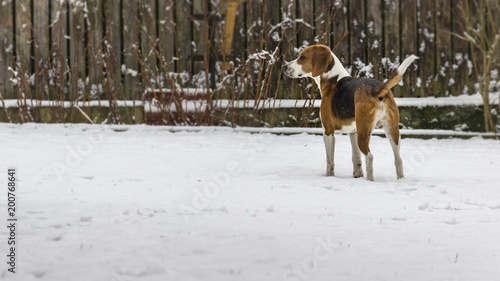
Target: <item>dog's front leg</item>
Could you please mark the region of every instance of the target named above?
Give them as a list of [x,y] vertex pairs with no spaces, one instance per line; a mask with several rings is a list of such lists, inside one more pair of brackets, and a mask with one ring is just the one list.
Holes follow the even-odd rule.
[[323,139],[325,144],[326,154],[327,161],[326,176],[334,176],[334,156],[335,142],[335,138],[333,134],[329,135],[323,134]]

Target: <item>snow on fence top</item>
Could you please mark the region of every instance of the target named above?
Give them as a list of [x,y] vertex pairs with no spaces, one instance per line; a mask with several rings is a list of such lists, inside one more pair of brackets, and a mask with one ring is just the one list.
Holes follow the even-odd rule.
[[[432,107],[455,106],[483,106],[483,101],[479,94],[473,95],[466,95],[446,97],[406,98],[396,98],[396,102],[399,107]],[[5,108],[13,108],[21,106],[34,107],[63,107],[67,108],[72,107],[109,107],[109,102],[106,100],[97,101],[97,100],[81,102],[83,101],[75,102],[66,101],[32,100],[28,99],[24,100],[8,99],[4,100]],[[279,99],[277,100],[271,99],[262,101],[257,104],[257,108],[297,108],[308,107],[319,108],[321,104],[321,100],[303,100]],[[256,108],[255,100],[234,100],[221,99],[212,101],[215,108]],[[124,107],[145,106],[145,110],[150,111],[157,111],[155,102],[137,100],[119,101],[115,103],[120,107]],[[198,108],[199,105],[206,104],[206,101],[196,100],[184,100],[183,102],[186,106],[187,111]],[[499,100],[499,93],[495,93],[490,95],[490,100],[492,104],[498,104]],[[204,92],[189,91],[190,94],[202,93]],[[0,107],[4,107],[1,102]]]

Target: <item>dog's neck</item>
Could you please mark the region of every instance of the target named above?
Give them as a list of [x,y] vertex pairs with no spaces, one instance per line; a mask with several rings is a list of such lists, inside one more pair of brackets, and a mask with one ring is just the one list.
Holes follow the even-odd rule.
[[321,84],[326,82],[329,83],[335,83],[341,79],[345,77],[349,77],[350,75],[349,74],[343,66],[338,58],[332,52],[333,62],[334,62],[333,66],[329,71],[322,74],[313,78],[320,89],[322,88]]

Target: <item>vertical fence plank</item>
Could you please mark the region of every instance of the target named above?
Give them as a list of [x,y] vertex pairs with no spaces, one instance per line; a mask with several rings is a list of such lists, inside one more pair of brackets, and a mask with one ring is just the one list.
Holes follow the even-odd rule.
[[103,61],[102,57],[103,33],[104,35],[103,26],[103,13],[102,9],[103,5],[103,0],[87,0],[88,13],[87,32],[87,42],[88,46],[87,50],[88,62],[90,91],[92,100],[100,98],[101,90],[103,86],[102,79]]
[[23,70],[30,78],[31,74],[31,42],[32,38],[31,13],[30,0],[18,0],[14,3],[16,3],[16,29],[15,33],[16,35],[17,61],[20,63]]
[[[299,13],[299,17],[307,24],[314,27],[314,4],[313,0],[300,0],[299,5],[297,6]],[[298,40],[299,40],[298,44],[300,49],[303,49],[308,46],[314,44],[314,30],[306,26],[303,26],[298,35]]]
[[451,28],[450,10],[449,9],[451,0],[437,0],[436,5],[441,8],[436,10],[436,42],[437,54],[436,58],[437,62],[437,78],[435,81],[438,91],[438,96],[445,96],[449,94],[449,87],[451,75],[451,36],[449,32]]
[[[400,42],[401,40],[401,61],[413,54],[418,55],[416,46],[417,28],[417,0],[405,0],[401,2],[401,29],[402,27]],[[402,95],[405,97],[416,97],[418,88],[416,85],[417,79],[417,71],[413,71],[419,67],[416,63],[412,63],[403,77]]]
[[72,95],[72,100],[84,94],[84,82],[86,78],[85,75],[85,50],[86,46],[85,43],[84,8],[81,2],[70,2],[70,39],[71,37],[70,45],[71,79],[70,83],[71,83],[70,95]]
[[177,71],[180,75],[180,73],[185,72],[190,75],[192,74],[192,62],[191,64],[192,48],[191,44],[192,40],[191,31],[192,26],[191,17],[191,2],[185,1],[176,1],[176,43],[175,48],[176,46],[177,67]]
[[[208,27],[205,23],[204,17],[205,9],[205,0],[192,0],[192,10],[194,15],[204,16],[194,20],[192,26],[193,31],[192,32],[193,35],[191,47],[192,47],[192,55],[199,55],[203,56],[205,51],[205,35],[208,41]],[[207,84],[200,82],[205,79],[205,74],[200,72],[205,70],[205,67],[203,61],[193,61],[193,82],[196,86],[205,87]]]
[[349,58],[349,33],[343,40],[342,38],[345,33],[348,32],[348,5],[347,0],[337,0],[335,3],[337,9],[335,18],[333,21],[334,36],[333,37],[332,47],[339,44],[335,52],[336,55],[345,67],[350,63]]
[[431,96],[435,96],[435,85],[434,81],[436,72],[435,71],[436,67],[435,50],[436,45],[435,42],[435,19],[434,15],[435,9],[435,5],[434,1],[420,0],[419,7],[420,18],[419,39],[418,45],[419,55],[419,59],[415,62],[419,64],[420,83],[421,87],[420,92],[421,97]]
[[13,21],[12,12],[13,6],[12,0],[9,0],[4,2],[5,5],[1,5],[0,10],[0,93],[3,98],[10,99],[15,97],[15,95],[12,84],[10,80],[12,77],[12,73],[8,69],[9,67],[13,67],[14,44],[13,39]]
[[[452,52],[452,63],[451,76],[453,80],[449,82],[451,85],[450,90],[452,95],[460,95],[464,93],[464,89],[467,91],[472,89],[465,88],[469,75],[469,70],[467,64],[469,57],[468,53],[469,47],[467,42],[459,38],[452,36],[451,40]],[[458,6],[460,1],[451,1],[451,14],[452,12],[451,21],[452,19],[451,28],[454,33],[462,35],[464,31],[465,22],[462,16],[460,16],[460,12]]]
[[[247,19],[246,25],[248,27],[246,32],[247,38],[247,57],[254,57],[256,53],[260,52],[261,47],[261,43],[262,21],[258,21],[261,19],[261,2],[258,0],[247,0],[245,4],[246,5]],[[257,92],[258,78],[259,65],[260,59],[253,59],[249,66],[248,72],[248,78],[250,82],[248,86],[247,92],[245,98],[254,98]]]
[[[494,24],[496,28],[497,34],[500,33],[500,1],[498,0],[488,0],[490,8],[491,8],[491,14],[493,18]],[[497,73],[497,77],[493,80],[496,80],[497,84],[497,85],[494,90],[499,91],[500,91],[499,87],[500,79],[499,75],[500,75],[500,62],[500,47],[498,46],[497,45],[497,50],[493,54],[494,57],[495,55],[497,59],[495,65],[492,65],[493,69],[496,69]],[[499,99],[499,104],[496,111],[500,113],[500,101]],[[470,84],[469,89],[469,93],[472,86]]]
[[373,0],[371,1],[367,1],[367,25],[366,29],[368,44],[368,55],[367,57],[368,63],[372,65],[372,70],[373,78],[379,80],[383,80],[383,69],[382,64],[383,52],[383,27],[382,16],[383,12],[382,7],[382,0]]
[[[281,29],[274,29],[274,31],[271,31],[272,28],[278,24],[280,20],[279,5],[279,1],[264,1],[265,20],[264,23],[264,34],[266,37],[266,42],[265,44],[266,50],[273,54],[278,46],[278,42],[281,36]],[[267,88],[263,89],[263,97],[266,98],[270,97],[274,97],[278,85],[275,83],[267,83]],[[269,73],[266,73],[266,76],[276,78],[274,77],[278,77],[279,69],[280,65],[276,63],[272,66],[268,67]],[[267,81],[271,81],[268,77]]]
[[111,77],[112,81],[108,81],[113,84],[114,92],[116,98],[122,98],[121,83],[121,17],[120,0],[107,0],[105,3],[106,30],[105,30],[107,45],[103,46],[108,49],[106,52],[109,58],[106,68],[106,72],[109,73],[107,77]]
[[49,94],[49,99],[52,95],[53,99],[62,101],[66,98],[67,86],[67,81],[68,53],[68,41],[65,36],[68,36],[67,21],[67,3],[56,0],[51,0],[51,49],[50,53],[51,63],[51,69],[55,74],[50,78],[52,83],[58,87],[54,87],[54,92]]
[[332,30],[331,29],[331,25],[329,25],[330,18],[332,11],[333,2],[329,0],[315,0],[315,13],[316,11],[315,20],[315,42],[319,44],[323,44],[329,46],[331,45],[330,39]]
[[245,6],[241,2],[238,6],[236,14],[235,26],[232,52],[238,62],[236,64],[244,63],[245,59],[245,51],[246,47],[245,45],[247,41],[246,30],[246,24],[244,20],[245,18]]
[[[399,0],[384,0],[384,52],[385,56],[383,64],[384,66],[385,77],[388,78],[392,76],[396,70],[399,64],[400,60],[400,38],[399,29],[400,25],[399,20]],[[392,90],[395,96],[401,96],[401,87],[394,87]]]
[[141,27],[141,51],[145,69],[142,69],[143,73],[143,82],[145,87],[151,87],[155,88],[160,86],[156,84],[159,73],[157,71],[157,57],[154,51],[156,39],[155,34],[157,34],[156,27],[156,18],[155,13],[156,5],[156,0],[142,0],[140,5]]
[[35,44],[34,53],[35,86],[36,96],[38,98],[45,97],[44,88],[48,74],[46,70],[48,69],[49,49],[49,0],[39,0],[33,2],[33,12],[34,34],[33,38],[34,40],[33,44]]
[[351,64],[352,70],[351,74],[354,76],[366,77],[366,73],[360,73],[360,71],[364,66],[364,65],[367,60],[366,56],[368,39],[366,36],[365,25],[365,16],[366,12],[364,4],[364,0],[351,0],[349,9],[350,15],[350,42]]
[[[298,45],[300,51],[306,48],[306,47],[314,44],[314,11],[314,0],[300,0],[297,6],[298,12],[298,16],[303,20],[306,25],[302,26],[302,27],[298,35]],[[315,98],[316,92],[314,90],[315,84],[309,80],[302,79],[301,88],[301,98]],[[317,94],[319,97],[319,92]]]
[[139,52],[139,47],[140,29],[137,21],[139,18],[139,0],[125,0],[123,4],[123,9],[122,13],[124,21],[123,22],[123,60],[122,74],[124,78],[123,86],[125,97],[134,100],[142,99],[140,94],[139,96],[139,78],[138,74],[140,70],[138,61],[136,56]]
[[[292,60],[296,58],[298,54],[294,51],[297,44],[297,40],[295,34],[297,25],[291,22],[295,20],[296,10],[296,0],[281,0],[281,6],[282,10],[281,11],[284,16],[289,22],[284,25],[283,28],[286,28],[281,48],[281,53],[287,55],[282,58],[287,61]],[[282,96],[285,98],[296,99],[298,94],[297,87],[297,83],[296,79],[291,79],[287,77],[281,72],[281,79],[283,87],[282,89],[283,93]],[[279,64],[275,67],[281,67],[283,61]]]
[[165,63],[167,64],[167,68],[169,72],[175,72],[175,67],[173,62],[174,52],[174,28],[175,24],[174,17],[175,9],[174,4],[174,0],[166,0],[162,1],[158,1],[158,8],[159,34],[159,47],[161,48]]

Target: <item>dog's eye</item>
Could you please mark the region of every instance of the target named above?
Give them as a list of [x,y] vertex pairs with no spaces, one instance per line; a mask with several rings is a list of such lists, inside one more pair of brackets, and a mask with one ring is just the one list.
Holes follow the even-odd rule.
[[299,56],[301,57],[298,59],[303,60],[305,59],[305,56]]

